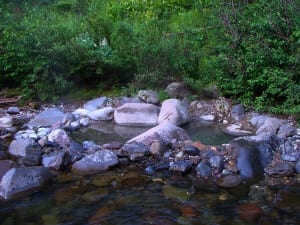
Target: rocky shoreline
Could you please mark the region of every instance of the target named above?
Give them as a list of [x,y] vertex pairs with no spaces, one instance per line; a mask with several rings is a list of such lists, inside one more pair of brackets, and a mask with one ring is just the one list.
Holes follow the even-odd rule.
[[[70,172],[79,176],[102,172],[118,166],[123,167],[134,163],[139,165],[149,176],[160,170],[166,170],[183,174],[191,173],[201,180],[212,179],[218,186],[228,188],[235,187],[245,180],[253,179],[258,176],[264,176],[266,181],[278,183],[298,183],[300,170],[300,129],[291,121],[257,113],[246,113],[242,105],[231,105],[230,101],[224,98],[189,102],[177,95],[183,90],[173,90],[173,94],[169,93],[172,98],[160,103],[156,91],[140,91],[137,97],[133,98],[124,97],[114,98],[101,97],[87,102],[81,107],[47,106],[38,111],[32,110],[21,110],[17,107],[9,107],[1,111],[0,122],[0,196],[5,199],[14,198],[40,188],[48,182],[55,176],[63,172]],[[98,145],[91,140],[87,140],[82,143],[76,143],[71,139],[69,134],[83,127],[87,127],[99,121],[111,121],[122,126],[149,126],[149,130],[133,138],[125,143],[112,142]],[[207,146],[198,141],[191,140],[185,131],[180,126],[194,119],[220,124],[225,132],[235,136],[234,140],[229,143],[219,146]]]

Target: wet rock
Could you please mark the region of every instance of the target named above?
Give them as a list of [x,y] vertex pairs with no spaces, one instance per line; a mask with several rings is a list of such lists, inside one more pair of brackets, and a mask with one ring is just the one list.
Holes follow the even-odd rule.
[[155,171],[166,170],[170,169],[169,168],[169,162],[161,162],[157,164],[154,166]]
[[126,103],[120,107],[115,110],[114,115],[115,122],[120,125],[131,126],[153,126],[157,124],[158,115],[159,111],[159,107],[156,106],[151,104],[143,103]]
[[27,125],[29,128],[38,127],[51,127],[52,125],[60,123],[64,117],[64,113],[60,110],[56,108],[50,108],[46,110],[37,115],[31,120],[29,122]]
[[128,156],[128,158],[132,161],[136,161],[143,158],[145,155],[149,154],[150,148],[149,150],[149,146],[145,145],[142,143],[137,142],[133,141],[134,142],[125,143],[121,149],[124,154]]
[[100,150],[94,153],[94,154],[83,157],[82,159],[74,163],[72,167],[72,172],[73,172],[80,175],[90,174],[99,172],[107,170],[107,169],[118,164],[118,158],[114,152],[107,150]]
[[155,105],[159,103],[158,95],[157,92],[150,90],[140,90],[138,93],[138,98],[147,103],[154,104],[155,104]]
[[101,188],[103,189],[96,189],[98,190],[88,192],[82,195],[82,199],[87,202],[92,203],[100,201],[108,195],[108,191],[109,190]]
[[88,117],[93,120],[100,121],[109,121],[113,119],[114,113],[114,108],[110,107],[106,107],[99,109],[91,112],[87,114]]
[[44,155],[43,154],[42,161],[42,165],[45,167],[50,169],[51,170],[59,171],[63,166],[65,164],[66,156],[66,152],[62,151],[58,152],[54,152]]
[[0,120],[0,128],[9,128],[13,126],[13,118],[9,116],[5,116],[7,117],[1,117]]
[[188,160],[179,160],[181,161],[172,162],[170,163],[169,168],[170,171],[185,173],[189,171],[192,167],[192,161]]
[[161,142],[160,141],[157,141],[153,142],[150,146],[150,151],[152,155],[156,155],[163,154],[166,150],[167,152],[167,146]]
[[216,168],[220,168],[220,170],[223,165],[223,160],[221,156],[217,155],[215,156],[210,157],[209,162],[211,166],[211,167]]
[[228,188],[236,187],[237,186],[241,183],[241,179],[240,176],[236,175],[229,175],[222,177],[217,180],[217,185],[221,187]]
[[89,101],[85,103],[83,107],[85,108],[83,109],[86,109],[90,111],[94,111],[100,108],[104,107],[107,101],[107,97],[99,97],[101,98],[97,98]]
[[268,165],[265,169],[266,174],[273,177],[279,177],[290,176],[294,174],[294,167],[291,163],[284,161],[275,161]]
[[7,109],[7,113],[10,114],[19,114],[20,112],[20,111],[19,107],[13,106],[11,107],[10,107]]
[[161,108],[158,118],[158,122],[159,124],[166,123],[171,123],[178,126],[183,124],[189,121],[190,119],[189,113],[188,110],[188,105],[184,103],[184,102],[177,99],[168,99],[163,102]]
[[186,84],[182,82],[175,82],[170,84],[169,84],[165,90],[170,98],[182,98],[187,97],[191,95],[191,93],[188,88]]
[[211,176],[212,172],[211,168],[205,163],[200,162],[197,166],[196,169],[197,175],[201,176],[202,177],[207,177]]
[[142,143],[146,145],[150,145],[152,143],[156,141],[160,141],[166,144],[171,143],[172,143],[172,140],[181,141],[190,140],[190,139],[187,133],[181,128],[174,125],[170,123],[164,123],[154,127],[147,131],[128,141],[128,143],[134,141]]
[[9,199],[20,195],[26,192],[27,193],[38,189],[51,179],[51,175],[50,171],[46,168],[42,167],[25,167],[23,168],[13,168],[6,172],[2,178],[0,185],[0,196],[5,199]]
[[198,148],[194,146],[187,146],[184,151],[184,153],[188,154],[186,155],[194,156],[198,155],[200,152]]
[[0,160],[0,182],[1,180],[3,175],[9,170],[14,167],[15,163],[13,161],[9,160]]
[[201,115],[199,118],[199,119],[204,121],[211,122],[215,121],[215,116],[213,115]]
[[191,198],[191,194],[190,196],[188,189],[184,188],[181,188],[170,185],[165,185],[163,188],[163,195],[165,198],[169,198],[174,199],[181,201],[186,201],[190,199]]
[[254,204],[248,203],[249,204],[244,204],[238,205],[236,209],[237,215],[238,215],[240,219],[247,221],[253,221],[259,218],[263,214],[263,210],[258,206]]
[[239,121],[245,118],[246,117],[245,110],[244,106],[241,104],[236,105],[232,106],[231,112],[231,116],[232,116],[234,120]]
[[56,129],[52,131],[48,136],[48,140],[52,142],[55,142],[61,146],[69,146],[71,142],[71,141],[66,132],[62,129]]

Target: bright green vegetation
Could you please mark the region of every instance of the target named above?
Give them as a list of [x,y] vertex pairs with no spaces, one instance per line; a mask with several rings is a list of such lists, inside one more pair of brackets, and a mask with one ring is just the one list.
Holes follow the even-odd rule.
[[97,87],[104,91],[108,89],[115,91],[125,92],[142,88],[151,88],[160,89],[172,81],[184,80],[199,94],[207,85],[216,85],[224,96],[233,98],[257,109],[271,112],[300,114],[300,72],[299,65],[300,53],[299,49],[300,39],[300,8],[298,0],[256,0],[252,1],[202,0],[37,0],[0,0],[0,88],[9,87],[20,87],[26,97],[50,100],[82,87]]

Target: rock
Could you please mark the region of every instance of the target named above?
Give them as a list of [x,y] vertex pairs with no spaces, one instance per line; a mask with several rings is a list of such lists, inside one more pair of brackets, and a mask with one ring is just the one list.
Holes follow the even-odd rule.
[[170,171],[185,173],[189,171],[192,167],[192,161],[188,160],[179,160],[181,161],[172,162],[170,163],[169,168]]
[[81,118],[79,122],[81,124],[79,125],[85,126],[85,127],[89,125],[89,118],[85,117],[86,118]]
[[221,168],[223,163],[223,160],[221,156],[218,155],[210,157],[209,162],[211,166],[211,167],[216,168]]
[[178,152],[175,156],[177,158],[182,158],[184,155],[183,151]]
[[10,160],[0,160],[0,182],[2,178],[5,173],[9,170],[14,167],[14,162]]
[[62,129],[56,129],[52,131],[48,136],[48,140],[51,142],[56,142],[58,145],[63,146],[69,146],[71,142],[71,141],[66,132]]
[[9,153],[14,156],[19,157],[25,157],[27,154],[27,149],[35,142],[31,139],[27,138],[28,139],[23,139],[13,140],[10,145],[9,148]]
[[66,152],[62,151],[58,151],[60,152],[53,152],[49,154],[43,155],[42,160],[42,165],[45,167],[51,169],[49,170],[54,170],[59,171],[63,166],[66,162]]
[[211,122],[215,121],[215,116],[213,115],[202,115],[198,118],[200,118],[200,120],[207,121],[207,122]]
[[134,141],[142,143],[149,146],[154,142],[156,141],[160,141],[165,144],[172,143],[172,140],[181,141],[191,140],[190,139],[187,133],[181,128],[174,125],[170,123],[164,123],[150,129],[147,131],[133,138],[126,143],[129,143]]
[[258,128],[262,126],[267,118],[268,118],[268,116],[262,115],[255,115],[257,114],[253,115],[249,122],[250,122],[250,124],[256,128]]
[[2,178],[0,185],[0,196],[6,199],[10,199],[19,196],[23,196],[24,192],[29,192],[34,191],[40,188],[47,182],[51,179],[52,176],[50,172],[47,168],[42,167],[29,167],[17,168],[13,168],[6,172]]
[[236,105],[232,106],[231,113],[232,118],[236,121],[240,121],[246,117],[245,110],[244,106],[241,104]]
[[252,131],[244,130],[242,129],[241,125],[234,124],[230,124],[230,125],[224,127],[223,131],[228,134],[234,136],[238,137],[241,136],[245,136],[253,134],[253,132]]
[[131,126],[153,126],[157,124],[158,123],[157,118],[158,120],[159,107],[155,106],[151,104],[143,103],[126,103],[120,107],[115,110],[114,115],[115,122],[120,125]]
[[75,115],[75,114],[70,113],[66,113],[63,118],[61,122],[66,125],[68,123],[70,123],[76,120]]
[[30,129],[29,130],[25,130],[19,131],[16,133],[14,138],[17,140],[20,139],[30,139],[28,138],[35,139],[35,141],[38,137],[34,130]]
[[90,111],[94,111],[100,108],[104,107],[107,101],[107,97],[102,97],[98,98],[91,100],[84,104],[83,108],[88,110]]
[[41,138],[46,136],[51,132],[51,128],[46,128],[42,127],[38,129],[37,134],[37,138]]
[[150,151],[152,155],[158,155],[163,153],[167,150],[167,146],[161,142],[160,141],[157,141],[153,142],[150,146]]
[[9,107],[7,111],[8,114],[19,114],[20,112],[20,111],[19,107]]
[[151,175],[150,176],[155,174],[155,171],[153,167],[152,166],[148,166],[145,168],[145,172],[147,175]]
[[187,146],[184,151],[184,153],[188,154],[186,155],[194,156],[199,155],[200,152],[198,148],[194,146]]
[[31,120],[29,122],[27,125],[29,128],[38,127],[50,127],[55,124],[59,123],[63,120],[64,116],[64,113],[60,110],[56,108],[50,108],[42,112],[37,115]]
[[158,122],[159,124],[167,122],[176,125],[181,125],[189,121],[191,119],[190,118],[187,105],[181,101],[177,99],[169,99],[164,101],[163,101],[160,112],[158,118]]
[[98,145],[93,141],[83,141],[83,144],[82,142],[84,150],[90,152],[94,152],[100,149],[100,146]]
[[87,114],[88,117],[93,120],[100,121],[109,121],[113,119],[114,111],[115,110],[111,107],[106,107],[99,109],[91,112]]
[[101,146],[103,149],[114,150],[118,150],[122,148],[123,144],[119,142],[109,142],[111,143],[106,143]]
[[7,117],[1,117],[0,120],[0,128],[8,128],[13,127],[13,118],[9,116],[5,116]]
[[155,104],[155,105],[159,103],[158,95],[157,92],[150,90],[140,90],[138,93],[138,98],[147,103],[154,104]]
[[235,140],[230,143],[230,145],[233,151],[237,156],[237,167],[240,171],[240,174],[242,179],[246,179],[253,178],[254,176],[263,174],[264,170],[264,168],[267,164],[271,162],[272,158],[273,158],[272,149],[271,147],[266,145],[266,143],[259,143],[247,141],[241,139],[239,140]]
[[135,141],[131,142],[127,142],[126,145],[125,143],[121,149],[122,152],[129,157],[131,161],[136,161],[142,158],[147,154],[149,154],[149,146],[142,144],[144,143],[139,143]]
[[241,179],[240,176],[236,175],[226,175],[228,176],[221,177],[221,178],[217,180],[217,185],[221,187],[228,188],[236,187],[237,186],[241,183]]
[[295,166],[295,170],[297,174],[300,174],[300,159],[299,159],[296,164]]
[[22,158],[21,158],[20,162],[27,166],[36,166],[40,165],[42,151],[40,146],[36,143],[35,142],[28,146],[27,145],[26,151],[26,155]]
[[230,104],[229,100],[228,100],[223,97],[220,97],[216,100],[215,105],[216,109],[219,115],[219,117],[226,118],[230,113]]
[[244,204],[242,204],[237,206],[236,211],[239,218],[245,221],[253,221],[258,219],[263,214],[263,210],[258,206],[254,204],[248,203]]
[[197,175],[201,176],[202,177],[207,177],[211,176],[212,172],[211,168],[205,163],[199,163],[196,168]]
[[70,123],[70,127],[71,131],[72,131],[76,130],[80,128],[80,122],[78,121],[74,121]]
[[118,164],[118,158],[115,153],[109,150],[100,150],[92,154],[84,157],[80,160],[74,163],[72,167],[72,172],[77,173],[75,174],[83,175],[95,173],[108,170],[109,168]]
[[300,151],[295,149],[294,150],[294,146],[292,142],[288,140],[285,140],[279,147],[280,150],[282,155],[281,155],[283,160],[287,161],[296,162],[300,157]]
[[283,161],[275,161],[270,164],[264,169],[267,175],[274,177],[279,177],[290,176],[294,174],[294,167],[291,163]]
[[73,113],[73,114],[78,115],[83,117],[89,115],[87,114],[91,112],[91,111],[87,109],[83,108],[80,108],[76,109]]
[[280,127],[278,131],[277,136],[281,139],[285,139],[294,135],[298,132],[297,131],[296,127],[293,126],[289,124],[285,124],[281,126]]
[[175,82],[170,84],[169,84],[165,90],[170,98],[182,98],[187,97],[191,95],[191,93],[188,88],[187,85],[181,82]]
[[277,134],[278,129],[283,125],[281,120],[277,118],[267,118],[264,122],[262,126],[260,126],[256,132],[256,135],[260,135],[260,134],[268,132],[268,133]]

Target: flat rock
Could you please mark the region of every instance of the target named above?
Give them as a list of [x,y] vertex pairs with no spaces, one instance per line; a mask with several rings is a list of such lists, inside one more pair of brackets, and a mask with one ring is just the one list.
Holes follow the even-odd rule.
[[92,154],[84,157],[80,160],[74,163],[72,167],[72,172],[81,175],[91,174],[99,172],[108,170],[111,167],[118,164],[118,159],[117,155],[113,152],[109,150],[100,150]]
[[159,125],[158,125],[139,135],[129,140],[127,143],[132,142],[134,141],[144,143],[142,144],[148,145],[150,146],[153,142],[158,141],[160,141],[166,144],[170,143],[174,140],[179,141],[183,141],[190,140],[190,138],[184,129],[181,128],[173,124],[169,123],[164,123]]
[[115,122],[120,125],[131,126],[152,126],[157,125],[158,121],[157,122],[158,119],[159,107],[156,106],[151,104],[143,103],[126,103],[120,107],[115,110],[114,115]]
[[29,128],[36,127],[49,127],[62,121],[64,117],[64,112],[56,108],[50,108],[46,110],[37,115],[31,120],[29,122],[27,125]]
[[252,131],[244,130],[242,129],[240,125],[235,124],[231,124],[229,125],[224,127],[222,130],[226,133],[230,135],[238,137],[239,136],[245,136],[252,135],[253,133]]
[[100,121],[109,121],[113,119],[114,112],[114,108],[110,107],[106,107],[99,109],[91,112],[87,114],[88,117],[93,120]]
[[52,176],[49,170],[46,168],[38,166],[39,167],[29,167],[17,168],[13,168],[6,172],[2,178],[0,185],[0,196],[5,199],[9,199],[15,197],[23,195],[24,193],[28,193],[36,190],[42,187],[46,182],[50,180]]
[[94,111],[100,108],[104,107],[107,101],[107,97],[103,96],[105,97],[100,97],[89,101],[84,104],[83,108],[88,110],[90,111]]

